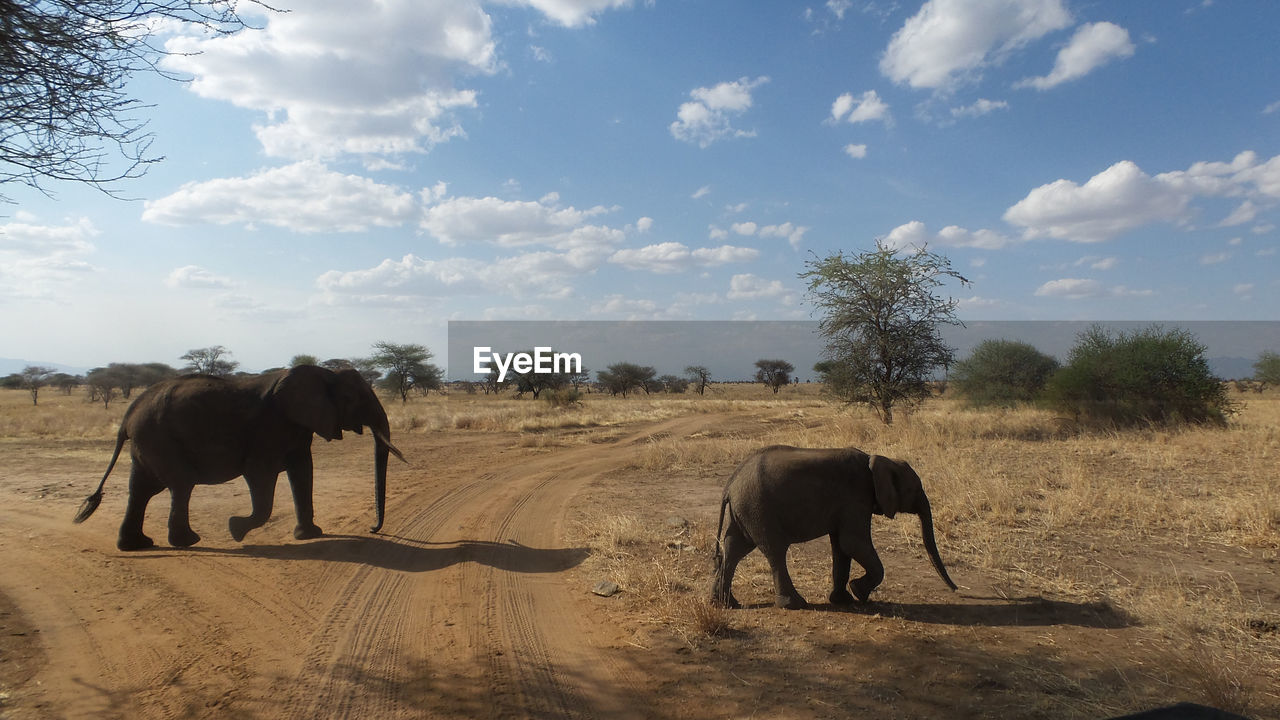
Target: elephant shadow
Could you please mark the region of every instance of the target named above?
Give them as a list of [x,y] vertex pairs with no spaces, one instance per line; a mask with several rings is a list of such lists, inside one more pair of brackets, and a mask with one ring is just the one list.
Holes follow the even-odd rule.
[[235,548],[190,547],[183,551],[274,560],[347,562],[403,572],[430,572],[469,562],[504,571],[535,574],[560,572],[579,566],[591,552],[586,548],[536,548],[523,545],[513,540],[503,542],[467,540],[448,542],[430,542],[394,536],[327,535],[308,542],[279,545],[245,545]]
[[946,625],[1000,627],[1069,625],[1088,628],[1117,629],[1135,625],[1134,621],[1126,613],[1104,602],[1074,602],[1050,599],[1039,596],[1009,597],[963,595],[965,602],[937,603],[896,603],[872,601],[863,605],[814,605],[814,610],[892,617],[919,623]]

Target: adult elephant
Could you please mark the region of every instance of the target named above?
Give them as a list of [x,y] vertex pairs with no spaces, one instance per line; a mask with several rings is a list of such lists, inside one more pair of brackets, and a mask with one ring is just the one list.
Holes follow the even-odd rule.
[[[739,561],[758,546],[772,569],[776,606],[793,609],[807,605],[795,588],[785,565],[788,546],[829,534],[832,550],[832,589],[828,600],[839,605],[853,602],[854,598],[845,588],[845,583],[863,603],[883,579],[884,570],[871,539],[871,516],[876,513],[891,518],[900,511],[919,515],[925,548],[939,576],[952,590],[956,589],[940,559],[934,537],[930,505],[917,473],[904,461],[871,455],[856,449],[811,449],[774,445],[754,452],[741,464],[728,481],[721,504],[712,602],[723,607],[740,607],[730,588]],[[851,560],[857,560],[866,573],[849,583]]]
[[73,521],[80,524],[96,510],[103,496],[103,488],[127,440],[132,440],[128,504],[116,544],[121,551],[151,548],[155,543],[142,531],[145,512],[150,499],[166,488],[172,493],[167,539],[173,547],[188,547],[201,539],[189,525],[189,500],[195,484],[218,484],[243,475],[251,493],[252,513],[247,517],[230,517],[229,533],[239,542],[252,529],[262,526],[271,515],[278,473],[288,473],[298,520],[293,536],[302,540],[323,534],[313,521],[313,470],[311,448],[314,433],[328,441],[342,438],[344,430],[361,434],[367,425],[375,437],[375,492],[376,522],[370,532],[377,532],[383,524],[389,452],[404,460],[402,453],[391,444],[388,417],[368,382],[353,368],[335,372],[320,367],[305,365],[272,373],[241,378],[194,375],[167,380],[151,386],[132,403],[121,422],[114,454],[96,491],[86,499]]

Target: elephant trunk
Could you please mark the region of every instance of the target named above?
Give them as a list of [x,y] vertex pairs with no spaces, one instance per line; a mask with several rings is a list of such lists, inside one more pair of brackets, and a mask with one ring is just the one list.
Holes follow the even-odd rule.
[[375,503],[376,521],[370,532],[376,533],[381,529],[384,519],[386,492],[386,483],[389,455],[393,454],[402,461],[406,461],[404,456],[390,441],[389,423],[385,413],[379,405],[375,411],[375,416],[369,424],[371,430],[375,437]]
[[935,569],[942,580],[953,591],[957,590],[957,586],[950,578],[939,554],[935,540],[930,506],[927,498],[921,496],[918,513],[920,519],[922,536],[926,551]]

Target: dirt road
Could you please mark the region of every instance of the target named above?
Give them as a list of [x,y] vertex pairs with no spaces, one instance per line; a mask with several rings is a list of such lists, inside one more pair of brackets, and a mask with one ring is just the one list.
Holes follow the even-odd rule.
[[[382,535],[365,533],[372,516],[372,442],[364,437],[316,447],[317,520],[328,534],[311,542],[294,542],[287,482],[279,483],[275,518],[238,545],[225,532],[226,518],[249,507],[242,482],[196,489],[192,525],[205,539],[191,549],[118,553],[113,541],[126,497],[127,463],[113,474],[102,509],[84,525],[73,526],[69,519],[107,459],[105,444],[82,441],[79,450],[8,448],[11,462],[0,485],[0,592],[9,597],[44,656],[30,661],[35,677],[0,703],[0,712],[15,718],[210,717],[350,718],[485,717],[623,717],[635,713],[645,677],[627,665],[614,632],[589,620],[586,588],[570,584],[565,574],[586,557],[587,549],[564,547],[566,513],[574,496],[590,482],[621,467],[651,433],[689,433],[707,423],[705,415],[646,425],[610,442],[540,450],[517,447],[512,435],[412,434],[396,438],[412,465],[392,467],[386,524]],[[148,531],[161,540],[168,502],[161,495],[148,511]]]

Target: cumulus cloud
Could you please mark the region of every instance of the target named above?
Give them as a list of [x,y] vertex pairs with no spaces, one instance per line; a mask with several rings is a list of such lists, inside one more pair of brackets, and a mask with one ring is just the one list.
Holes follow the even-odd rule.
[[1063,178],[1034,189],[1024,198],[1006,211],[1005,220],[1024,229],[1024,238],[1049,237],[1080,242],[1095,242],[1109,239],[1150,223],[1184,223],[1191,217],[1193,200],[1204,197],[1228,197],[1243,198],[1240,205],[1221,225],[1241,224],[1254,221],[1262,207],[1272,207],[1280,197],[1280,155],[1262,162],[1253,151],[1240,153],[1229,162],[1197,162],[1187,169],[1149,176],[1131,161],[1118,162],[1081,185]]
[[522,0],[520,4],[525,4],[538,10],[551,20],[565,27],[574,28],[595,24],[597,15],[607,10],[628,7],[632,0]]
[[798,249],[803,240],[804,236],[810,228],[806,226],[796,226],[789,222],[780,224],[763,226],[759,231],[759,236],[763,238],[785,238],[794,249]]
[[778,298],[788,294],[780,280],[767,280],[750,273],[733,275],[730,281],[730,288],[725,297],[732,299],[747,299]]
[[1061,0],[930,0],[894,34],[880,61],[880,72],[895,82],[923,89],[946,89],[958,83],[979,77],[983,68],[1000,62],[1010,53],[1049,33],[1069,26],[1073,19]]
[[187,265],[173,270],[164,281],[166,286],[171,288],[198,289],[227,289],[235,287],[236,283],[228,277],[216,275],[210,271],[195,265]]
[[1177,222],[1186,216],[1190,195],[1166,179],[1149,177],[1133,162],[1121,161],[1091,178],[1083,185],[1063,179],[1033,189],[1028,195],[1006,211],[1003,217],[1009,223],[1023,228],[1026,238],[1049,237],[1077,242],[1100,242],[1140,226],[1155,222]]
[[1019,83],[1014,87],[1033,87],[1040,90],[1046,90],[1068,81],[1077,79],[1114,60],[1128,57],[1134,54],[1135,48],[1126,29],[1109,22],[1098,22],[1080,26],[1069,42],[1058,54],[1052,71],[1047,76],[1030,78]]
[[620,249],[609,258],[609,262],[633,269],[665,274],[681,272],[694,267],[706,267],[738,262],[746,262],[756,259],[760,253],[756,249],[727,245],[711,248],[691,249],[679,242],[666,242],[635,249]]
[[880,120],[888,124],[892,122],[888,104],[883,101],[875,90],[869,90],[856,98],[850,93],[841,94],[833,103],[829,122],[834,123],[844,120],[852,124]]
[[303,161],[288,166],[264,170],[243,178],[224,178],[187,183],[168,196],[145,203],[142,220],[169,225],[188,225],[201,223],[258,225],[264,224],[302,232],[361,232],[374,226],[393,227],[402,225],[416,217],[419,209],[413,194],[363,177],[335,172],[314,161]]
[[613,294],[592,305],[589,310],[594,314],[615,316],[622,315],[632,319],[651,316],[657,309],[657,304],[651,300],[643,299],[629,299],[619,294]]
[[329,302],[337,304],[390,305],[414,304],[423,298],[492,295],[562,299],[572,294],[574,279],[597,269],[600,257],[587,253],[539,251],[491,260],[458,257],[438,259],[425,259],[409,253],[398,260],[387,259],[372,268],[348,271],[331,270],[318,277],[316,284]]
[[757,231],[759,226],[754,222],[749,221],[745,222],[735,223],[731,225],[731,229],[737,234],[745,236],[753,236]]
[[489,17],[475,0],[430,3],[396,0],[369,5],[356,14],[343,2],[274,3],[289,12],[269,14],[264,29],[227,35],[179,35],[166,41],[165,68],[191,77],[190,89],[199,95],[265,113],[265,122],[254,128],[266,154],[296,159],[329,158],[342,154],[372,155],[427,152],[432,146],[463,134],[455,112],[476,107],[476,91],[454,86],[452,76],[495,72],[498,66]]
[[955,247],[965,247],[991,250],[1004,248],[1013,241],[1008,238],[991,230],[983,229],[972,231],[954,225],[945,227],[937,233],[930,233],[923,222],[912,221],[894,228],[884,239],[885,244],[891,248],[900,249],[911,247],[923,247],[929,244],[938,244]]
[[1146,297],[1154,295],[1154,291],[1147,289],[1132,289],[1122,285],[1108,287],[1094,279],[1068,278],[1063,278],[1046,282],[1037,289],[1034,294],[1043,297],[1058,297],[1072,300],[1096,297]]
[[867,153],[867,145],[863,144],[848,144],[843,149],[848,156],[855,159],[861,159],[866,157]]
[[717,141],[728,138],[754,137],[756,132],[741,130],[733,127],[731,121],[753,106],[752,91],[757,87],[769,81],[768,77],[763,76],[753,79],[743,77],[736,81],[721,83],[712,87],[697,88],[689,93],[693,100],[681,105],[677,112],[677,120],[668,127],[672,136],[679,140],[697,144],[704,149]]
[[506,247],[542,244],[562,249],[573,248],[607,247],[623,241],[624,233],[620,230],[586,223],[592,218],[612,212],[613,208],[597,206],[583,210],[560,206],[558,193],[551,193],[536,201],[508,201],[493,197],[459,197],[443,199],[423,212],[420,227],[447,245],[491,243]]

